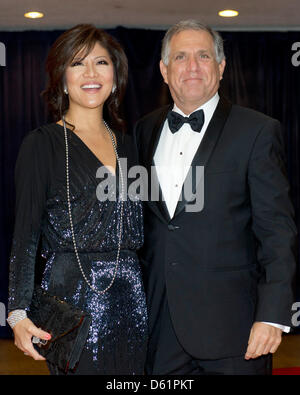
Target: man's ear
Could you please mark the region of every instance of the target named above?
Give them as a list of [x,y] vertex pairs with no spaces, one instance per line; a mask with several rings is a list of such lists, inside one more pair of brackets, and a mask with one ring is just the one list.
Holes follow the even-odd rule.
[[165,83],[168,84],[167,71],[167,66],[162,62],[164,61],[160,60],[160,65],[159,63],[161,73]]
[[224,58],[219,65],[220,80],[222,80],[224,71],[225,70],[226,62]]

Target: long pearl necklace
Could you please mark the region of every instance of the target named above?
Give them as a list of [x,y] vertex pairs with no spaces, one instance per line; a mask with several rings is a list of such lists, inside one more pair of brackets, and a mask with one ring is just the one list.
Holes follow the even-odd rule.
[[116,144],[113,134],[107,123],[103,120],[105,126],[110,136],[119,169],[119,172],[121,184],[121,190],[119,195],[120,199],[120,212],[119,235],[117,253],[115,268],[113,277],[109,285],[103,290],[99,290],[92,285],[85,274],[80,260],[76,242],[72,217],[70,197],[69,167],[69,151],[67,133],[64,115],[62,118],[63,122],[65,140],[66,156],[66,180],[67,196],[68,210],[71,230],[74,249],[78,264],[83,277],[86,282],[91,289],[97,294],[102,295],[110,289],[113,284],[116,277],[117,272],[118,268],[122,237],[123,224],[124,198],[124,179]]

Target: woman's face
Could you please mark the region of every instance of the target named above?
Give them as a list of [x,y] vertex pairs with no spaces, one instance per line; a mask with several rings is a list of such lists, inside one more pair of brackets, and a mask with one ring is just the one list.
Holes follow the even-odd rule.
[[72,62],[67,68],[65,76],[66,85],[68,90],[70,109],[74,109],[79,106],[89,109],[98,108],[102,108],[104,103],[111,93],[114,80],[114,67],[108,52],[97,42],[91,52],[82,60],[81,57],[82,51],[78,53]]

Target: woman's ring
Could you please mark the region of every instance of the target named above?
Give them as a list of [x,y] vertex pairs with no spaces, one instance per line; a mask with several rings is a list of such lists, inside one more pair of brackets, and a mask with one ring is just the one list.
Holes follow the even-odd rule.
[[39,338],[35,336],[33,336],[32,339],[32,343],[36,344],[40,343],[40,338]]

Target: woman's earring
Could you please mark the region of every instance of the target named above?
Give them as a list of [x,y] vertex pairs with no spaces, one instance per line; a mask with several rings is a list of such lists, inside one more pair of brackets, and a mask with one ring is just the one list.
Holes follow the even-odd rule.
[[112,93],[111,91],[112,95],[116,90],[116,86],[114,82],[112,89]]
[[65,84],[64,88],[64,92],[67,96],[68,94],[68,90]]

